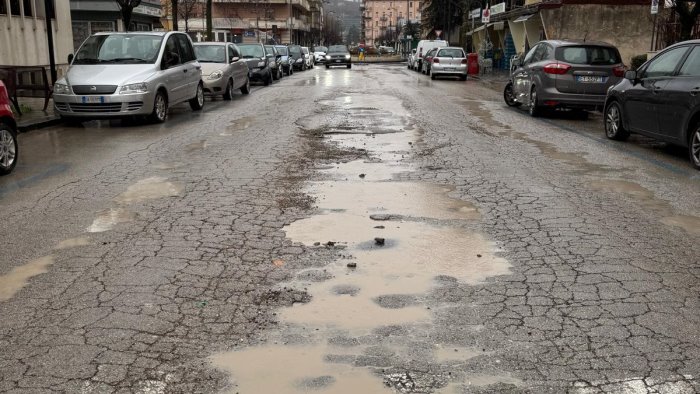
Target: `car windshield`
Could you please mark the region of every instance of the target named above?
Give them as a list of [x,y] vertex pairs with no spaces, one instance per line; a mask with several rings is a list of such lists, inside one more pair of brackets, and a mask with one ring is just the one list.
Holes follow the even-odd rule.
[[199,62],[208,63],[226,63],[226,50],[225,46],[221,45],[195,45],[194,50],[197,58]]
[[440,57],[459,58],[464,58],[464,54],[462,50],[454,48],[449,48],[451,49],[443,49],[439,51],[436,57]]
[[292,46],[290,47],[289,48],[289,52],[292,54],[301,54],[301,48],[299,47]]
[[240,44],[239,47],[241,54],[241,58],[245,58],[264,57],[263,48],[261,45],[253,44]]
[[572,64],[599,65],[612,65],[621,63],[620,55],[615,48],[600,46],[587,45],[583,46],[570,46],[560,47],[556,49],[555,54],[556,59],[562,61]]
[[156,35],[134,34],[116,34],[112,35],[94,35],[88,38],[80,48],[75,57],[73,64],[94,64],[101,63],[134,64],[155,63],[158,56],[163,36]]
[[265,50],[267,55],[275,55],[275,51],[274,47],[270,46],[265,46]]
[[283,46],[278,46],[276,47],[275,47],[278,53],[279,54],[283,56],[287,56],[288,54],[287,48]]
[[334,46],[330,46],[328,52],[335,53],[347,53],[348,51],[347,47],[343,45],[332,45]]
[[328,50],[328,48],[323,46],[319,46],[314,48],[314,52],[327,52]]
[[302,51],[304,54],[308,54],[309,53],[309,49],[305,47],[302,47]]

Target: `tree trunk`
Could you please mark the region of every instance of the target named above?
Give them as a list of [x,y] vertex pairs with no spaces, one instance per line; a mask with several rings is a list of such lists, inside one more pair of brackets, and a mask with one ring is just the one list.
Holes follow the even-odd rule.
[[172,25],[172,30],[174,31],[178,31],[178,0],[171,0],[171,5]]
[[212,9],[212,0],[207,0],[206,3],[206,33],[207,39],[208,41],[212,41],[214,40],[213,36],[213,32]]
[[130,23],[132,15],[132,9],[125,7],[122,11],[122,15],[124,26],[124,31],[129,33],[130,29]]

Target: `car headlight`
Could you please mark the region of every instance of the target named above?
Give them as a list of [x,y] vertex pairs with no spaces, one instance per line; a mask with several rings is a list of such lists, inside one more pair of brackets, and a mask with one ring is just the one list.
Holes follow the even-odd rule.
[[72,90],[70,86],[66,84],[56,83],[53,90],[55,95],[56,94],[71,94]]
[[147,84],[145,83],[133,83],[135,84],[130,84],[122,86],[119,92],[119,94],[125,94],[146,93],[147,91]]
[[298,63],[302,62],[302,60],[304,60],[300,58],[295,61]]
[[350,54],[346,55],[345,56],[346,59],[350,59],[352,57],[349,55]]
[[265,61],[261,61],[259,62],[258,62],[257,66],[260,67],[264,67],[265,65]]
[[328,60],[332,59],[331,58],[330,54],[329,56],[328,54],[325,58]]
[[223,73],[221,70],[217,70],[217,71],[212,72],[208,77],[207,79],[212,80],[220,79],[222,77]]

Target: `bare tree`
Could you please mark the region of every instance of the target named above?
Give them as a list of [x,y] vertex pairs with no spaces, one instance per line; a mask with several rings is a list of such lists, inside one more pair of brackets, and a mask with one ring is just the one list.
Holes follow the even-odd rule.
[[212,0],[206,0],[206,33],[207,39],[208,41],[212,41],[214,40],[213,33],[212,4]]
[[180,17],[185,23],[185,31],[189,33],[189,20],[193,17],[197,15],[199,10],[199,5],[200,5],[198,0],[179,0],[178,13]]
[[115,0],[119,7],[121,13],[125,31],[129,31],[130,27],[133,10],[135,8],[141,4],[141,0]]
[[173,31],[178,31],[178,0],[171,0],[170,3],[171,12],[172,18],[172,27]]
[[678,16],[681,28],[680,35],[680,40],[683,41],[688,40],[692,38],[693,30],[697,22],[698,16],[700,16],[700,0],[687,1],[673,0],[671,8]]

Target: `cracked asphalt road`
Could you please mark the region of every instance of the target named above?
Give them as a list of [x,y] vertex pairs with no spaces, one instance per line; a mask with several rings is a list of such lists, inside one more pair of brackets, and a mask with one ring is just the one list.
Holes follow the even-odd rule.
[[22,158],[14,173],[0,181],[0,392],[169,393],[217,392],[266,393],[326,392],[331,393],[485,393],[558,392],[700,393],[700,179],[680,150],[637,137],[623,144],[605,140],[599,115],[586,121],[559,114],[540,120],[504,106],[499,92],[477,81],[431,80],[400,65],[356,65],[351,69],[313,69],[227,102],[210,100],[201,114],[178,106],[164,126],[90,122],[79,128],[51,128],[20,136]]

